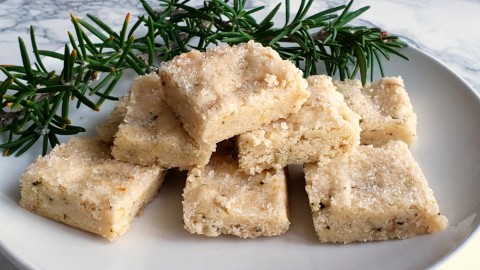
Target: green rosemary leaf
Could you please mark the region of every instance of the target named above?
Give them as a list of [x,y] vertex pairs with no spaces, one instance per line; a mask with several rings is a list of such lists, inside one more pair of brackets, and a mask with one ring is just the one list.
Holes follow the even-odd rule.
[[[262,10],[265,9],[265,6],[261,6],[254,8],[245,12],[244,15],[246,16],[250,16],[255,13],[257,13],[257,12]],[[281,7],[281,3],[280,3],[278,4],[277,5],[277,6]],[[275,6],[274,10],[276,8]],[[272,18],[273,20],[273,17]]]
[[71,77],[70,62],[70,50],[68,44],[65,44],[64,49],[64,57],[63,55],[64,60],[64,64],[62,74],[62,80],[64,83],[70,81],[69,78]]
[[375,63],[373,58],[374,56],[371,47],[366,47],[365,49],[365,53],[367,61],[367,66],[370,68],[368,68],[367,72],[370,71],[370,81],[373,81],[374,79],[374,73]]
[[[85,48],[91,53],[93,58],[96,59],[97,59],[97,54],[98,56],[99,52],[95,45],[85,33],[83,31],[83,36],[82,36],[85,43]],[[87,60],[86,58],[85,60]],[[89,58],[88,60],[90,60]]]
[[124,21],[122,29],[120,33],[119,42],[120,40],[120,47],[124,47],[125,40],[128,24],[130,20],[131,15],[132,14],[128,13]]
[[249,39],[242,36],[238,37],[224,38],[223,37],[222,42],[224,42],[228,44],[236,44],[248,41]]
[[[92,21],[106,32],[111,36],[112,36],[118,40],[120,40],[120,36],[113,30],[101,20],[97,17],[93,15],[89,14],[87,14],[87,17],[91,19]],[[107,38],[102,38],[100,39],[104,40]],[[81,23],[83,22],[81,21],[80,21]]]
[[382,47],[381,47],[377,44],[373,42],[372,41],[371,47],[372,45],[372,48],[378,52],[380,52],[383,56],[385,59],[390,60],[390,57],[387,51],[384,51]]
[[302,38],[301,36],[297,35],[293,35],[289,37],[300,46],[304,52],[308,52],[310,49],[310,48],[305,42]]
[[293,35],[300,30],[303,26],[302,22],[297,22],[299,23],[296,23],[294,27],[290,30],[288,34],[291,35]]
[[306,18],[305,20],[309,20],[320,21],[330,20],[338,17],[338,15],[334,14],[332,14],[343,9],[345,9],[345,5],[340,5],[314,14]]
[[47,118],[51,118],[48,116],[50,113],[50,99],[46,98],[40,99],[40,97],[37,101],[40,105],[41,107],[42,105],[44,115],[47,115]]
[[[16,109],[23,105],[21,104],[23,103],[24,105],[25,101],[24,99],[26,99],[30,94],[30,92],[19,92],[17,96],[11,101],[13,101],[11,105],[9,107],[12,109]],[[5,99],[7,99],[6,97]]]
[[124,49],[123,48],[123,52],[118,61],[116,65],[115,64],[115,69],[119,69],[122,65],[126,58],[131,48],[134,41],[135,41],[135,37],[133,35],[128,41]]
[[[293,20],[294,22],[299,20],[301,19],[300,17],[303,12],[304,12],[305,4],[305,0],[301,0],[300,3],[300,5],[296,14]],[[310,1],[312,0],[308,0]]]
[[358,66],[360,70],[360,76],[362,84],[363,85],[367,84],[366,83],[367,73],[367,67],[365,55],[364,53],[358,44],[354,44],[353,46],[354,52],[358,62]]
[[21,137],[16,140],[12,141],[2,144],[0,144],[0,148],[5,148],[3,149],[10,148],[11,148],[19,146],[31,140],[36,136],[39,134],[31,133],[27,135],[22,135]]
[[50,125],[49,128],[51,132],[53,132],[58,135],[74,135],[87,131],[82,127],[72,126],[68,126],[64,129],[61,129],[56,127],[52,125]]
[[47,134],[50,144],[50,145],[52,148],[56,145],[60,144],[60,143],[57,137],[54,132],[49,132],[48,135]]
[[290,32],[290,29],[288,28],[286,28],[279,33],[273,38],[272,39],[269,43],[269,46],[271,46],[276,43],[286,35]]
[[[297,16],[295,18],[296,21],[302,20],[306,15],[309,10],[310,9],[313,2],[313,0],[308,0],[307,4],[303,7],[297,12]],[[302,2],[304,2],[303,0]]]
[[43,115],[42,111],[36,103],[30,100],[27,100],[25,103],[25,107],[29,108],[33,110],[34,114],[38,119],[40,123],[45,123],[45,119]]
[[151,18],[156,21],[158,20],[158,15],[153,10],[150,5],[143,0],[140,0],[140,2],[141,2],[144,9]]
[[72,93],[73,89],[72,89],[67,92],[64,92],[63,96],[62,94],[61,114],[62,118],[64,118],[68,119],[70,104],[71,91]]
[[12,124],[9,124],[5,125],[0,125],[0,132],[7,132],[12,129]]
[[408,57],[394,49],[384,43],[379,43],[377,47],[380,48],[384,51],[395,55],[408,61],[409,59]]
[[4,97],[2,96],[5,95],[7,91],[11,86],[13,83],[13,79],[11,78],[7,78],[6,80],[0,83],[0,97]]
[[[107,96],[111,93],[122,76],[123,74],[120,70],[115,76],[112,81],[106,89],[102,94]],[[98,108],[102,105],[106,98],[105,97],[101,97],[95,106]]]
[[145,75],[145,70],[144,70],[136,64],[138,63],[136,62],[129,57],[131,56],[127,56],[125,60],[134,71],[139,75]]
[[19,37],[18,39],[23,65],[25,69],[25,73],[27,80],[32,81],[33,84],[35,84],[35,77],[31,68],[31,66],[32,66],[24,43],[22,38]]
[[[88,84],[78,84],[80,85],[75,85],[75,88],[78,89],[81,94],[85,96],[88,89],[89,89]],[[80,100],[77,100],[76,108],[79,109],[82,103]]]
[[[5,65],[3,66],[7,71],[11,72],[15,72],[17,73],[16,76],[18,78],[22,76],[22,75],[26,73],[26,69],[22,66],[10,65]],[[37,73],[36,71],[32,70],[33,73]],[[26,76],[24,76],[22,77],[26,78]]]
[[[113,52],[109,52],[101,53],[96,55],[100,61],[94,60],[89,59],[89,64],[87,64],[87,69],[90,65],[90,67],[98,66],[96,67],[103,67],[108,66],[113,62],[118,59],[119,55],[117,52],[111,51]],[[102,71],[105,70],[109,70],[107,69],[103,69]],[[108,72],[110,71],[105,71]]]
[[77,58],[79,58],[80,62],[84,63],[83,62],[83,56],[81,52],[80,54],[80,50],[78,46],[77,45],[75,38],[74,38],[72,33],[68,31],[68,34],[70,42],[73,48],[73,50],[77,52]]
[[[49,139],[48,134],[47,136],[43,136],[42,154],[44,156],[46,155],[48,151],[48,147]],[[29,148],[25,149],[28,150],[28,149]]]
[[95,87],[90,90],[89,95],[91,96],[95,94],[104,87],[106,86],[109,81],[113,80],[114,76],[115,78],[115,73],[113,72],[111,72],[101,80]]
[[[82,51],[79,54],[79,57],[82,63],[84,62],[82,61],[88,61],[88,56],[86,47],[83,35],[83,31],[81,30],[80,25],[76,17],[72,14],[69,16],[71,17],[71,21],[74,26],[75,31],[78,41],[78,46],[80,49],[81,50],[75,49],[79,52]],[[75,44],[73,41],[72,45]]]
[[65,129],[68,125],[61,122],[62,121],[58,121],[55,119],[51,119],[51,122],[50,120],[49,125],[52,125],[58,127],[62,129]]
[[[17,117],[15,120],[14,118],[10,126],[8,137],[7,143],[9,143],[13,142],[13,137],[14,133],[16,133],[18,129],[18,124],[20,120]],[[0,148],[8,148],[6,147],[2,147],[0,144]]]
[[38,89],[37,92],[38,93],[51,93],[67,91],[71,90],[73,86],[71,85],[51,85],[53,86],[49,86],[42,88]]
[[[29,141],[21,148],[18,151],[15,155],[15,157],[19,157],[21,155],[34,145],[38,140],[40,137],[40,135],[38,134],[35,136]],[[13,154],[12,152],[11,154]]]
[[38,51],[39,55],[53,58],[64,61],[64,55],[60,53],[51,51],[39,50]]
[[13,131],[18,135],[26,133],[30,133],[34,131],[34,125],[29,128],[25,129],[23,128],[26,126],[32,121],[32,111],[28,110],[24,110],[25,114],[24,112],[23,118],[19,119],[21,118],[14,119],[17,120],[14,122],[15,124],[11,126]]
[[[381,77],[385,77],[385,75],[382,62],[377,50],[372,50],[375,60],[376,58],[377,65],[378,65]],[[373,78],[373,76],[371,77]],[[373,79],[371,80],[373,81]]]
[[[57,97],[55,97],[53,104],[50,110],[46,112],[48,113],[46,121],[48,123],[54,119],[62,123],[62,124],[69,125],[71,124],[71,121],[67,118],[69,117],[63,117],[56,114],[59,107],[63,99],[63,96],[66,95],[66,92],[60,92]],[[48,103],[48,99],[46,99]]]
[[[336,26],[338,27],[342,27],[350,22],[354,19],[361,15],[363,13],[371,7],[367,6],[353,12],[349,13],[342,17],[342,18]],[[353,3],[353,0],[352,1]]]
[[[109,38],[92,25],[85,21],[86,20],[79,19],[77,18],[78,23],[91,33],[98,38],[103,41],[107,39]],[[88,44],[89,39],[84,35],[85,40]],[[93,47],[95,47],[94,45]]]
[[155,52],[154,44],[153,39],[152,41],[150,37],[147,37],[146,43],[148,48],[148,64],[149,66],[153,66],[155,55],[154,56]]
[[[231,6],[225,2],[221,1],[213,1],[216,3],[220,5],[232,14],[235,15],[237,15],[237,13],[235,9]],[[227,15],[231,15],[228,13],[224,14]]]
[[[99,111],[99,106],[98,106],[90,100],[84,95],[76,88],[73,88],[72,92],[71,92],[73,96],[74,96],[80,101],[88,107],[95,111]],[[65,115],[62,115],[62,117],[67,118],[69,117],[65,117]]]
[[69,57],[69,73],[68,82],[71,82],[73,78],[73,74],[74,70],[73,70],[74,68],[77,56],[77,52],[76,50],[72,50]]
[[290,21],[290,0],[285,0],[285,23],[284,27],[286,27]]
[[350,0],[348,4],[343,9],[342,13],[339,15],[337,20],[335,20],[334,25],[334,26],[338,27],[341,26],[342,20],[345,16],[347,16],[353,3],[353,0]]
[[39,70],[44,71],[42,72],[48,73],[48,72],[44,65],[39,53],[38,54],[38,49],[37,45],[33,26],[31,26],[30,29],[30,35],[31,43],[33,50],[34,55],[37,62],[35,64],[39,66]]
[[113,67],[100,65],[89,64],[88,63],[87,68],[95,71],[104,72],[112,73],[116,71],[117,70]]
[[[128,35],[127,38],[130,38],[135,32],[144,20],[144,16],[140,16],[139,18],[134,24],[130,30]],[[151,19],[151,17],[148,18]]]
[[[147,42],[147,46],[151,46],[152,48],[156,47],[154,45],[155,37],[155,33],[153,20],[150,16],[147,20],[147,26],[148,30],[147,35],[146,37],[148,38]],[[153,63],[153,59],[151,59],[152,63]],[[148,64],[151,65],[153,65],[152,64]],[[150,53],[150,50],[149,51]],[[150,59],[149,60],[150,62]]]
[[77,87],[82,83],[84,75],[85,69],[86,71],[86,66],[82,65],[81,66],[74,68],[75,74],[76,72],[74,86]]
[[114,96],[106,95],[100,92],[96,92],[95,95],[102,98],[106,100],[116,101],[120,98]]

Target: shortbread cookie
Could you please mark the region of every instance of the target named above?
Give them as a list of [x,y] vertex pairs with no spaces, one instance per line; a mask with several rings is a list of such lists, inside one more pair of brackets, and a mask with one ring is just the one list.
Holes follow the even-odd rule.
[[211,146],[204,143],[198,143],[187,134],[174,114],[164,101],[163,88],[160,78],[156,73],[138,77],[133,83],[130,92],[130,96],[126,105],[126,113],[124,121],[119,125],[112,149],[112,154],[114,158],[118,160],[137,164],[148,165],[156,164],[164,168],[170,168],[177,167],[184,170],[197,166],[203,166],[208,163],[211,153],[215,150],[215,145]]
[[404,83],[401,77],[386,77],[364,87],[357,80],[337,81],[335,83],[339,92],[343,94],[348,105],[351,109],[361,116],[360,125],[362,130],[361,139],[361,144],[371,144],[378,146],[384,144],[390,140],[401,140],[409,144],[415,143],[416,137],[416,132],[417,118],[414,112],[408,95],[405,89]]
[[69,142],[55,147],[48,156],[40,157],[31,164],[21,178],[21,206],[35,213],[52,219],[102,236],[113,240],[125,233],[129,228],[134,219],[141,211],[144,206],[155,197],[164,179],[164,170],[157,166],[144,167],[121,162],[111,158],[108,144],[104,143],[97,139],[77,137],[72,137]]
[[209,144],[214,144],[278,119],[286,117],[290,114],[297,112],[310,95],[307,89],[307,81],[302,77],[302,73],[291,61],[282,60],[276,51],[268,47],[264,47],[260,44],[251,41],[247,43],[231,46],[226,45],[208,49],[204,53],[194,50],[176,57],[171,61],[163,63],[160,69],[160,75],[165,85],[165,94],[167,103],[173,110],[183,124],[184,129],[197,141]]
[[297,113],[291,115],[285,119],[278,120],[251,131],[238,135],[238,147],[240,168],[250,174],[257,173],[269,168],[282,168],[289,164],[315,162],[323,158],[331,158],[350,151],[359,145],[360,137],[359,116],[350,109],[344,101],[343,96],[337,92],[330,76],[318,75],[307,78],[311,95],[307,101]]
[[221,234],[229,234],[244,238],[251,238],[261,236],[274,236],[286,232],[289,226],[286,178],[284,170],[269,170],[251,176],[239,171],[238,164],[232,156],[216,152],[212,156],[209,164],[203,169],[196,168],[189,171],[183,196],[184,223],[186,228],[190,233],[211,236],[217,236]]
[[306,188],[311,206],[314,226],[319,238],[323,242],[343,242],[381,240],[396,238],[406,238],[422,234],[437,232],[443,230],[447,224],[447,218],[440,214],[438,205],[432,191],[428,186],[427,182],[418,165],[409,151],[408,146],[402,141],[391,141],[381,147],[376,148],[371,145],[362,145],[353,154],[340,156],[333,159],[326,165],[319,165],[314,163],[306,164],[305,169]]

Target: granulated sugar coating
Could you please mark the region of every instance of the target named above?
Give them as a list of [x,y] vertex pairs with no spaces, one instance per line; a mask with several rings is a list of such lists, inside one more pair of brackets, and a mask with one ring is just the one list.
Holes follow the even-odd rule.
[[348,105],[353,110],[361,116],[360,126],[362,130],[361,139],[361,144],[372,144],[378,146],[384,144],[390,140],[401,140],[411,145],[416,139],[416,131],[417,119],[416,115],[413,111],[412,106],[401,77],[386,77],[364,87],[363,88],[359,80],[334,81],[338,91],[343,94]]
[[261,125],[287,116],[298,111],[302,105],[310,95],[302,72],[289,61],[282,60],[277,52],[258,43],[250,42],[233,46],[221,46],[210,49],[203,53],[193,50],[179,56],[168,62],[163,63],[160,69],[160,75],[165,86],[166,101],[181,121],[185,130],[197,141],[213,144],[250,130],[257,128]]
[[164,170],[157,166],[143,167],[117,161],[111,158],[109,146],[97,139],[78,137],[72,137],[69,142],[56,146],[49,155],[37,159],[21,177],[21,206],[35,213],[78,228],[98,234],[111,240],[115,239],[125,233],[129,228],[135,217],[149,201],[155,197],[163,181],[164,175]]
[[342,95],[336,91],[335,87],[332,83],[332,78],[324,75],[318,75],[307,78],[311,96],[298,112],[289,116],[285,119],[278,120],[251,131],[238,135],[238,147],[240,168],[247,173],[253,174],[269,168],[282,168],[290,164],[300,164],[319,161],[321,159],[331,158],[337,155],[347,153],[359,145],[360,137],[359,116],[347,106]]
[[448,219],[439,213],[439,207],[427,182],[418,165],[409,151],[408,146],[402,141],[391,141],[381,147],[361,146],[351,154],[338,157],[323,165],[312,163],[305,165],[306,189],[309,197],[315,229],[321,242],[343,242],[379,240],[384,240],[394,238],[406,238],[421,234],[436,232],[445,229]]

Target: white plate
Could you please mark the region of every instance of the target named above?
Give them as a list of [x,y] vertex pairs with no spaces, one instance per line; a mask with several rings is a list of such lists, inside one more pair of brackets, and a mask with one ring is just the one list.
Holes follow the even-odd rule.
[[[284,236],[244,240],[228,236],[213,238],[191,235],[183,229],[181,202],[181,196],[184,180],[177,175],[165,183],[158,197],[146,209],[144,214],[136,220],[130,231],[120,239],[112,243],[104,239],[33,214],[20,207],[18,177],[35,158],[31,153],[18,158],[0,158],[0,249],[21,268],[30,269],[259,269],[345,269],[423,269],[441,262],[467,239],[479,225],[480,197],[480,149],[478,145],[480,138],[480,101],[471,88],[445,67],[419,51],[410,48],[404,52],[412,59],[408,62],[397,59],[384,64],[388,75],[401,75],[404,79],[415,110],[418,116],[418,140],[411,150],[421,166],[438,201],[442,213],[448,217],[450,224],[446,231],[405,240],[347,244],[321,244],[316,238],[311,220],[309,207],[300,174],[294,174],[291,182],[291,228]],[[76,111],[73,118],[91,131],[108,113],[111,104],[107,104],[99,114],[85,110]],[[128,79],[120,84],[121,91],[127,90],[131,84]]]

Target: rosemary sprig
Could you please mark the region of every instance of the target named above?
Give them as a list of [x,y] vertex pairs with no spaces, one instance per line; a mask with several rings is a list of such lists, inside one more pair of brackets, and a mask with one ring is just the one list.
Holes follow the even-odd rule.
[[[209,0],[199,7],[189,6],[189,0],[159,0],[159,11],[141,0],[146,13],[137,20],[129,30],[130,14],[126,16],[121,29],[117,32],[95,16],[88,15],[88,21],[71,15],[71,20],[75,33],[68,33],[70,44],[65,44],[64,53],[40,50],[37,46],[33,27],[30,28],[31,45],[35,59],[33,67],[23,39],[18,38],[23,66],[0,65],[0,69],[7,77],[0,85],[2,108],[0,112],[0,133],[6,133],[6,141],[0,145],[5,155],[20,155],[41,139],[43,147],[42,154],[46,154],[49,148],[59,143],[58,136],[75,134],[86,131],[82,127],[73,125],[69,117],[70,103],[75,99],[77,108],[83,104],[97,111],[106,99],[117,99],[112,93],[125,70],[133,70],[140,75],[158,70],[154,63],[171,60],[175,56],[192,49],[204,50],[210,46],[223,43],[235,44],[253,40],[275,49],[285,59],[291,60],[304,70],[305,76],[318,73],[318,64],[322,62],[328,75],[338,75],[341,80],[359,75],[363,84],[373,79],[375,67],[379,67],[382,77],[384,73],[381,62],[393,55],[408,59],[398,50],[407,46],[400,39],[377,28],[348,25],[351,21],[363,14],[369,7],[351,11],[353,0],[346,5],[342,5],[307,16],[314,0],[302,0],[296,14],[291,17],[291,9],[289,0],[284,1],[285,13],[285,24],[279,27],[273,23],[281,7],[280,2],[259,22],[252,16],[265,7],[258,7],[250,10],[245,8],[247,0]],[[48,69],[41,57],[62,61],[64,67],[60,73]],[[134,33],[143,25],[144,34],[135,39]]]

